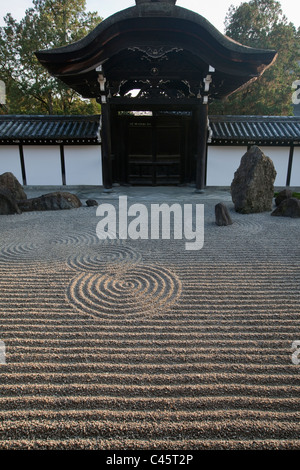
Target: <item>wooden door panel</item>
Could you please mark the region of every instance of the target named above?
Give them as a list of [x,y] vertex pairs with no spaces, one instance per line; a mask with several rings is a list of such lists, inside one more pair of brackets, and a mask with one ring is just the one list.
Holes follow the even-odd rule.
[[179,126],[160,124],[159,119],[151,122],[143,123],[139,126],[132,122],[129,126],[128,161],[128,180],[130,184],[148,184],[152,185],[161,184],[177,184],[180,182],[181,168],[181,130]]

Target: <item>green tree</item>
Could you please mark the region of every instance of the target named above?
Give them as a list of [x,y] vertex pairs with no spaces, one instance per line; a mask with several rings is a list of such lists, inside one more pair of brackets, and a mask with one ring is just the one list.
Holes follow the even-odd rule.
[[214,102],[211,107],[210,113],[222,114],[245,115],[249,114],[260,115],[293,115],[292,98],[292,84],[300,75],[299,61],[300,55],[299,39],[300,34],[292,23],[287,21],[279,2],[274,0],[251,0],[247,3],[242,3],[239,7],[231,6],[225,20],[225,34],[243,45],[257,48],[274,49],[279,53],[275,62],[258,80],[232,95],[226,100],[222,102]]
[[98,113],[100,109],[99,105],[93,100],[82,100],[78,94],[60,81],[52,77],[38,61],[34,53],[37,50],[59,47],[81,39],[99,24],[101,18],[95,13],[85,11],[86,5],[85,0],[33,0],[33,7],[26,10],[24,18],[18,23],[9,13],[4,17],[5,25],[0,30],[0,60],[1,66],[0,79],[5,81],[7,96],[7,107],[10,113],[18,114],[81,114]]

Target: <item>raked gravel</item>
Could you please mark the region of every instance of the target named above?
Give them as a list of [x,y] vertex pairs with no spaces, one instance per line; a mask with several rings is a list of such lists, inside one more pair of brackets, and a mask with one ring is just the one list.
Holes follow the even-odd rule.
[[[205,222],[205,241],[202,250],[186,251],[183,240],[99,240],[96,235],[96,207],[83,207],[69,211],[35,212],[0,217],[0,339],[6,346],[6,363],[0,365],[0,449],[300,449],[300,366],[292,362],[292,342],[300,339],[300,219],[273,217],[268,213],[244,215],[235,213],[228,190],[208,191],[198,195],[192,188],[150,188],[115,188],[114,192],[89,195],[87,189],[80,192],[83,203],[89,197],[118,206],[118,195],[128,195],[128,204],[175,203],[204,204]],[[214,205],[225,201],[234,224],[225,227],[215,225]]]

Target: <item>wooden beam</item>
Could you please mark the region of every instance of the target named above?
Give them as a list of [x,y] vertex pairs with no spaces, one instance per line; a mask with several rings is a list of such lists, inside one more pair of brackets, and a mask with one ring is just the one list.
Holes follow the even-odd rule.
[[61,168],[62,184],[65,185],[66,185],[66,180],[65,163],[64,145],[64,144],[61,143],[60,146],[60,152]]
[[23,149],[23,145],[21,144],[19,144],[19,150],[20,162],[22,175],[23,185],[27,185],[26,171],[25,166],[24,153]]
[[206,160],[207,148],[208,119],[208,104],[199,103],[196,116],[197,116],[197,137],[196,160],[196,190],[203,190],[205,187]]
[[286,186],[288,187],[290,186],[290,182],[292,169],[293,160],[294,152],[294,145],[291,145],[290,148],[289,156],[288,167],[287,173]]
[[101,132],[100,130],[101,138],[102,165],[103,183],[104,189],[112,189],[112,175],[111,152],[111,131],[110,114],[109,105],[106,103],[101,103]]
[[111,127],[110,106],[108,102],[108,97],[105,74],[102,65],[101,65],[95,69],[98,75],[98,82],[100,86],[100,94],[101,114],[101,128],[100,132],[101,138],[102,165],[103,185],[105,189],[112,189],[112,174],[111,151]]

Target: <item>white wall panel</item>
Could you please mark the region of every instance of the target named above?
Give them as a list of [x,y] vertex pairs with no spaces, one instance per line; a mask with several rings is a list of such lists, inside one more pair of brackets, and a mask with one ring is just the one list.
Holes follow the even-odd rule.
[[268,147],[260,146],[261,150],[263,151],[266,156],[270,157],[273,162],[274,166],[276,170],[277,174],[274,184],[276,186],[285,186],[286,184],[288,165],[290,147]]
[[[102,172],[101,146],[64,146],[65,158],[66,185],[103,185]],[[27,146],[23,146],[27,185],[62,185],[60,153],[59,146]],[[209,146],[207,161],[207,186],[230,186],[236,170],[239,166],[241,158],[248,149],[244,147],[226,146],[228,147]],[[285,186],[286,182],[289,154],[289,147],[260,147],[264,153],[272,159],[277,173],[275,186]],[[18,146],[0,145],[0,174],[11,171],[23,185],[22,174]],[[300,147],[295,147],[290,185],[300,187]]]
[[300,148],[295,146],[294,151],[293,161],[291,175],[290,186],[298,187],[299,189],[300,185]]
[[60,150],[59,146],[24,146],[23,148],[27,185],[62,185],[61,163],[60,156]]
[[[207,186],[230,186],[234,175],[234,173],[239,166],[241,158],[248,149],[245,147],[239,147],[229,146],[225,147],[209,146],[208,149],[207,172]],[[287,174],[289,155],[289,147],[272,147],[260,146],[261,150],[265,153],[265,155],[270,157],[274,164],[277,174],[275,182],[275,186],[285,186]],[[300,163],[295,162],[296,168]]]
[[242,156],[246,153],[248,147],[222,146],[208,146],[207,163],[207,186],[230,186],[234,177],[234,173],[237,169],[239,167]]
[[20,183],[23,184],[21,166],[19,148],[17,145],[7,146],[9,145],[0,145],[0,174],[7,172],[13,173]]
[[102,169],[101,150],[101,146],[96,145],[96,146],[64,146],[65,162],[66,184],[69,185],[102,185]]

